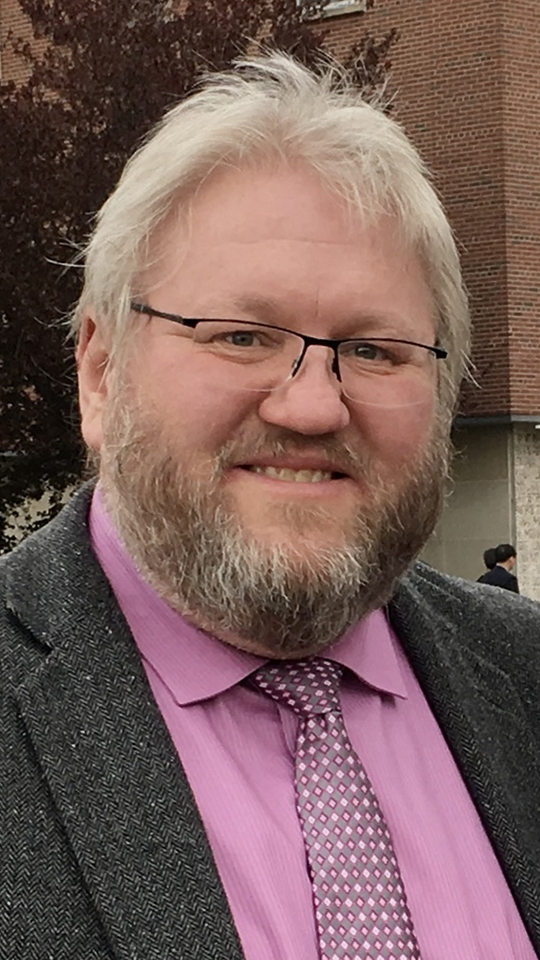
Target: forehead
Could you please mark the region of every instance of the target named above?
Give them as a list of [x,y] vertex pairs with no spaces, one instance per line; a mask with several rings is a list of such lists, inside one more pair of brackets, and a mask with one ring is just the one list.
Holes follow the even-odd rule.
[[[281,165],[276,166],[219,169],[203,183],[182,210],[170,216],[161,233],[162,240],[178,241],[181,237],[188,246],[196,246],[201,240],[221,244],[234,240],[238,242],[295,237],[299,240],[343,243],[354,241],[359,230],[364,228],[368,213],[363,216],[306,165]],[[393,227],[397,239],[396,223]]]
[[308,169],[281,167],[274,169],[218,171],[193,197],[186,213],[171,215],[163,226],[153,252],[153,264],[145,279],[145,291],[156,308],[194,315],[224,310],[229,313],[238,303],[266,299],[282,306],[283,320],[306,309],[315,318],[329,310],[349,316],[351,309],[392,313],[394,300],[398,311],[414,311],[421,301],[431,300],[421,265],[413,252],[405,248],[397,222],[388,215],[375,222],[367,222]]

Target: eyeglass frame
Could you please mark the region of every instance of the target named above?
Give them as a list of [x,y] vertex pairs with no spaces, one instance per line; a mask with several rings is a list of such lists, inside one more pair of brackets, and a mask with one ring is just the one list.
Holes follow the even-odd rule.
[[[299,370],[309,347],[313,345],[326,347],[333,351],[333,357],[331,369],[340,384],[342,381],[338,350],[343,343],[365,342],[369,343],[371,339],[381,343],[401,343],[423,349],[434,355],[437,360],[445,360],[448,356],[448,352],[443,348],[437,345],[427,345],[413,341],[396,338],[374,337],[321,338],[315,337],[285,328],[273,325],[251,321],[227,318],[227,322],[233,322],[241,325],[252,326],[275,330],[293,335],[302,340],[304,345],[299,357],[295,360],[290,373],[290,378],[295,377]],[[214,322],[223,322],[226,318],[188,318],[155,309],[146,304],[139,303],[132,301],[130,305],[132,311],[151,317],[156,317],[174,322],[190,329],[195,329],[199,323]]]

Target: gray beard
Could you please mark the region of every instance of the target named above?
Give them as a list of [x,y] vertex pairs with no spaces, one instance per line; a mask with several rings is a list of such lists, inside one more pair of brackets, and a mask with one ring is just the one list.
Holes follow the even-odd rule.
[[[229,443],[218,453],[207,483],[196,482],[160,438],[160,429],[122,401],[114,400],[106,421],[100,473],[107,509],[129,554],[144,578],[171,607],[212,635],[235,646],[278,658],[301,657],[315,654],[331,644],[368,613],[390,600],[397,578],[403,574],[433,531],[442,507],[449,444],[442,423],[412,471],[391,487],[383,485],[370,465],[336,439],[302,437],[282,431],[267,431],[263,440],[243,444],[244,452],[256,453],[255,448],[276,454],[318,448],[354,467],[354,475],[363,477],[370,500],[359,509],[340,545],[322,548],[319,543],[308,545],[317,510],[328,523],[328,512],[308,505],[288,504],[282,511],[283,528],[288,532],[281,544],[264,544],[244,532],[221,479],[227,463],[237,462],[242,440]],[[301,551],[294,543],[304,541]]]

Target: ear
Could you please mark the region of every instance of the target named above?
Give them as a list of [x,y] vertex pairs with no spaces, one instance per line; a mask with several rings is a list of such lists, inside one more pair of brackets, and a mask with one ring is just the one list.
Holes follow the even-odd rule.
[[110,358],[110,351],[100,328],[91,317],[87,315],[82,322],[76,353],[82,433],[87,446],[96,451],[100,450],[102,441],[103,415],[107,398],[107,374]]

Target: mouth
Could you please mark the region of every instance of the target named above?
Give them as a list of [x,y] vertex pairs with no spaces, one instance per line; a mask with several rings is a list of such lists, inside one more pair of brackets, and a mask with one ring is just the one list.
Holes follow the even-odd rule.
[[263,465],[240,465],[240,468],[246,471],[270,478],[270,479],[289,483],[308,483],[313,484],[330,481],[348,479],[348,475],[338,471],[325,470],[317,468],[304,468],[296,469],[288,467],[278,467]]

